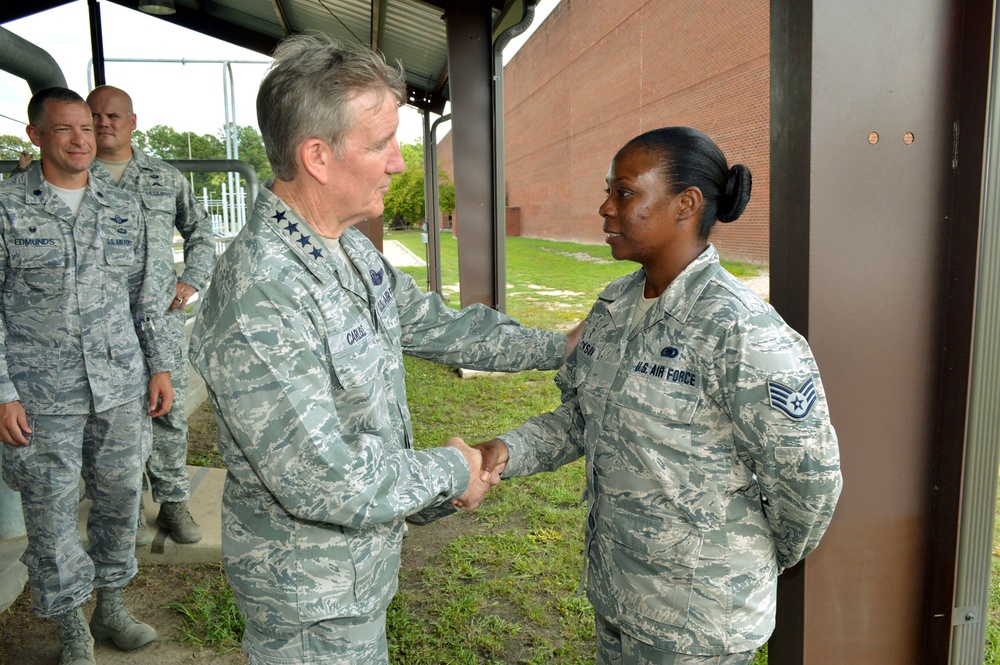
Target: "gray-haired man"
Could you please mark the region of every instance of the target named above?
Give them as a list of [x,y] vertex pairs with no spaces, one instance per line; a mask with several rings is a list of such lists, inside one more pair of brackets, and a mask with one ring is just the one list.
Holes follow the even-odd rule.
[[405,518],[456,499],[473,509],[493,482],[479,479],[480,458],[458,437],[446,447],[414,450],[402,360],[403,352],[444,363],[499,370],[558,367],[564,359],[566,336],[527,328],[483,305],[452,311],[435,295],[421,294],[411,278],[393,268],[352,225],[381,215],[391,175],[405,170],[396,137],[398,106],[405,98],[404,74],[368,49],[347,48],[312,37],[292,37],[281,44],[258,95],[258,121],[276,180],[258,199],[252,218],[219,262],[192,336],[191,359],[206,381],[219,423],[220,449],[229,470],[223,497],[223,555],[227,575],[247,624],[242,648],[250,662],[387,663],[385,611],[395,591]]

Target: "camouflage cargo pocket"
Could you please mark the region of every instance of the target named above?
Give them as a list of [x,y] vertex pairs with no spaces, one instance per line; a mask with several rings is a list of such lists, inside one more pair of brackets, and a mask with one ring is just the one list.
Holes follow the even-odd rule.
[[703,538],[698,530],[674,520],[651,520],[632,515],[619,514],[614,517],[610,534],[612,540],[611,557],[615,565],[610,575],[620,603],[635,612],[640,623],[663,624],[674,626],[685,626],[687,619]]

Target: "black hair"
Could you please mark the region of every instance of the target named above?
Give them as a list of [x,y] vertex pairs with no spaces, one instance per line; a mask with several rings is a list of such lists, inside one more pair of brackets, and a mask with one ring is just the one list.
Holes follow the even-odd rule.
[[713,141],[703,133],[688,127],[665,127],[649,131],[634,138],[625,145],[620,152],[628,148],[643,150],[659,158],[660,164],[659,170],[670,184],[671,195],[693,186],[702,192],[704,204],[698,230],[700,238],[707,239],[716,220],[726,223],[734,221],[740,217],[749,201],[752,182],[751,173],[746,166],[739,164],[729,167],[723,153]]
[[69,89],[62,87],[49,87],[34,93],[29,102],[27,109],[29,123],[37,127],[42,123],[45,115],[45,102],[50,100],[61,103],[78,103],[86,106],[85,100],[77,93]]

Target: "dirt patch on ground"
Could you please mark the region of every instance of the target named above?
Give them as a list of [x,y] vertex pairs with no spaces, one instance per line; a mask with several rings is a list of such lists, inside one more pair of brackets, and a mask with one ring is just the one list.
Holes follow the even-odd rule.
[[[139,572],[124,592],[126,606],[140,620],[155,627],[159,636],[153,643],[129,653],[119,651],[109,643],[96,645],[95,654],[100,665],[174,665],[209,662],[215,665],[240,665],[246,662],[240,651],[218,654],[182,641],[181,627],[184,617],[175,610],[166,608],[170,603],[182,601],[198,586],[209,579],[223,574],[221,566],[208,564],[141,566]],[[30,610],[31,598],[30,590],[26,589],[6,612],[0,613],[0,665],[53,665],[59,661],[61,651],[54,621],[37,618]],[[190,418],[189,458],[215,459],[222,465],[217,450],[217,427],[210,405],[207,401]],[[85,616],[90,617],[95,603],[93,599],[83,607]]]
[[[155,627],[159,636],[155,642],[133,652],[121,652],[109,643],[98,644],[95,649],[96,660],[102,665],[174,665],[209,662],[215,665],[240,665],[246,662],[239,650],[220,655],[183,642],[181,630],[182,616],[177,612],[164,606],[184,599],[199,584],[221,573],[221,566],[204,564],[144,566],[124,592],[126,605],[137,618]],[[59,661],[61,650],[54,621],[37,618],[30,610],[31,594],[26,588],[15,603],[0,616],[0,663],[15,665],[53,665]],[[84,616],[91,617],[95,602],[92,600],[84,606]]]

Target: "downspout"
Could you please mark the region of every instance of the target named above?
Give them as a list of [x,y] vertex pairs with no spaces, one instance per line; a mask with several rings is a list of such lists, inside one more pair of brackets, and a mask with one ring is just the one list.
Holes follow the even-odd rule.
[[536,0],[524,0],[525,4],[522,20],[501,33],[494,43],[493,81],[494,109],[493,115],[494,151],[494,202],[495,206],[494,251],[496,270],[494,276],[494,291],[497,295],[497,309],[502,312],[506,312],[506,254],[505,249],[506,205],[505,161],[504,134],[503,49],[512,39],[527,30],[534,18]]
[[59,66],[49,53],[6,29],[0,26],[0,69],[25,80],[33,94],[43,89],[51,87],[67,87],[66,80]]

